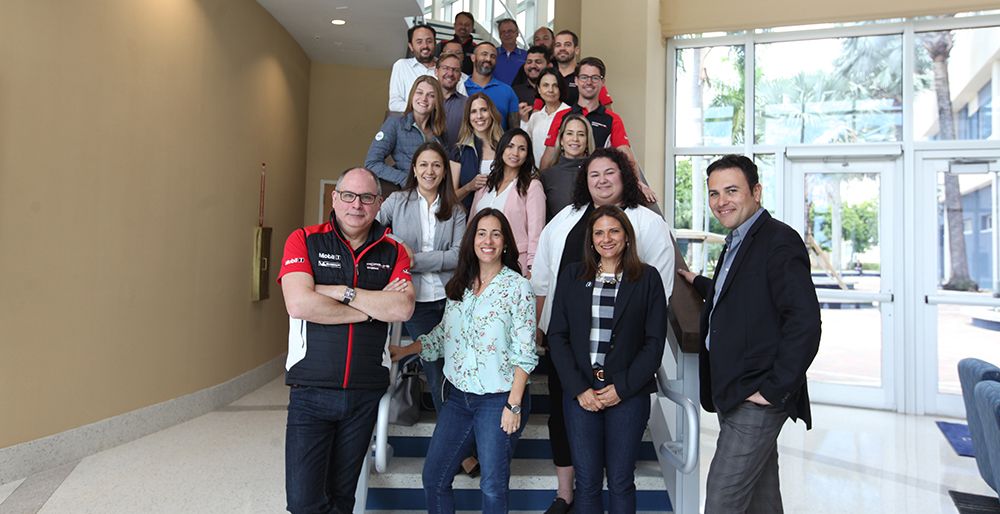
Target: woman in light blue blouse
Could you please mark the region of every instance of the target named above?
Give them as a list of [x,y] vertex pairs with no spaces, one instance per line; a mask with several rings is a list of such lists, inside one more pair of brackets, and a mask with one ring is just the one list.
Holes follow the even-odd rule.
[[394,359],[418,352],[425,361],[444,357],[445,401],[432,437],[423,469],[423,481],[429,513],[450,513],[455,511],[452,483],[461,461],[476,446],[481,467],[482,512],[487,513],[507,512],[510,470],[513,448],[525,425],[530,408],[527,387],[528,376],[537,364],[534,341],[535,325],[535,299],[529,282],[521,275],[516,244],[508,222],[499,210],[488,208],[480,211],[472,220],[463,238],[455,274],[445,287],[448,300],[441,324],[409,346],[391,348]]

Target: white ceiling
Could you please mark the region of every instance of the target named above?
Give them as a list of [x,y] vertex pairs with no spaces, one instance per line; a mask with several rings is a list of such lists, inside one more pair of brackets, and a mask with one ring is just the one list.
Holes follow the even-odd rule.
[[[376,68],[389,68],[395,60],[405,56],[407,27],[403,17],[422,15],[421,3],[416,0],[257,0],[295,39],[314,62],[333,63]],[[330,22],[334,19],[346,20],[346,25],[336,26]]]

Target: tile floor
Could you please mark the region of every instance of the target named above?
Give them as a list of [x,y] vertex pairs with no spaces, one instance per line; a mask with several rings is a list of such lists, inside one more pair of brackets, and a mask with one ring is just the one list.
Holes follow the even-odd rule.
[[[51,471],[0,486],[0,513],[188,513],[283,513],[283,441],[287,390],[278,378],[262,388],[217,411]],[[974,460],[956,456],[935,427],[935,417],[910,416],[878,411],[815,405],[813,431],[805,432],[803,424],[786,425],[779,440],[782,489],[787,513],[955,513],[947,492],[949,488],[979,494],[991,493],[979,476]],[[703,415],[701,469],[702,489],[719,427],[714,415]]]

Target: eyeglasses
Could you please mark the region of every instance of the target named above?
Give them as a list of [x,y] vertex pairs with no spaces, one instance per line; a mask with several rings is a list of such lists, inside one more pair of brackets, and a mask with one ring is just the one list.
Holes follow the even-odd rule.
[[586,83],[602,81],[604,77],[600,75],[578,75],[576,78],[576,82],[582,82]]
[[374,203],[378,197],[378,195],[370,193],[357,193],[349,191],[337,191],[338,194],[343,202],[349,204],[353,203],[356,199],[360,199],[361,203],[365,205],[370,205]]
[[458,67],[453,67],[440,64],[437,65],[438,69],[440,69],[445,72],[458,73],[462,70]]

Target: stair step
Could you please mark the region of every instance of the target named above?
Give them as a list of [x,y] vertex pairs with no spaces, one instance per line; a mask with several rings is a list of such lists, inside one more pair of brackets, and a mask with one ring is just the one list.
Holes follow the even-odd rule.
[[[398,457],[425,457],[436,423],[436,412],[423,412],[420,421],[411,426],[390,425],[388,433],[389,437],[389,443],[393,448],[393,456]],[[551,446],[548,439],[549,435],[547,424],[549,416],[545,414],[529,415],[528,423],[515,447],[514,459],[552,459]],[[639,456],[639,461],[654,461],[658,458],[648,430],[644,434]]]
[[[426,456],[430,441],[430,437],[390,436],[388,442],[392,446],[394,458],[406,458],[415,457],[422,458]],[[518,441],[513,455],[513,459],[541,459],[552,460],[551,445],[547,439],[522,439]],[[655,448],[652,442],[646,441],[641,444],[638,459],[642,461],[657,461]]]
[[[421,476],[424,462],[423,458],[394,457],[390,463],[390,472],[370,475],[367,509],[379,509],[386,510],[426,508]],[[546,509],[554,498],[557,482],[552,465],[542,460],[513,460],[511,465],[510,496],[510,509],[515,510],[528,510],[541,511]],[[659,466],[656,462],[639,461],[636,472],[637,508],[644,511],[670,511],[671,507]],[[458,474],[454,482],[456,508],[460,510],[478,510],[481,506],[481,493],[479,489],[479,479]]]

